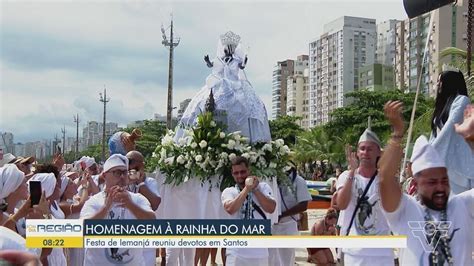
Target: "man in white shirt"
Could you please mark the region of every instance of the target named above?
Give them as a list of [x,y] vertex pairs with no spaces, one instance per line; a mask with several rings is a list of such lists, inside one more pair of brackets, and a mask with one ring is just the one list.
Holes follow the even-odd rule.
[[[273,213],[276,206],[276,202],[272,196],[272,191],[269,185],[265,183],[260,183],[257,177],[250,175],[248,159],[237,155],[232,161],[232,175],[236,183],[235,187],[228,187],[222,193],[221,199],[225,210],[235,219],[266,219],[267,214]],[[251,266],[256,265],[263,266],[268,265],[268,248],[227,248],[226,253],[227,257],[226,261],[226,265],[231,266]]]
[[[155,179],[150,177],[146,177],[145,172],[144,156],[139,152],[134,150],[127,153],[126,156],[129,160],[129,176],[130,182],[129,187],[129,191],[143,195],[150,202],[152,210],[156,211],[161,201],[161,199],[158,190],[158,183]],[[143,250],[143,254],[145,259],[145,264],[148,266],[154,266],[156,263],[156,249],[149,248]]]
[[[296,166],[293,164],[289,172],[289,177],[292,187],[279,185],[280,195],[279,199],[282,212],[279,216],[279,220],[278,223],[272,226],[272,235],[300,235],[297,226],[297,221],[300,219],[299,214],[307,210],[308,203],[312,198],[307,188],[306,181],[301,176],[297,175]],[[295,248],[271,248],[269,251],[269,265],[276,266],[280,266],[295,265]]]
[[384,107],[385,115],[390,122],[394,130],[382,157],[380,164],[380,189],[382,205],[391,229],[396,234],[407,236],[407,248],[400,251],[401,265],[472,265],[473,238],[472,231],[473,217],[466,204],[472,196],[466,193],[449,197],[450,191],[449,180],[445,163],[437,152],[424,136],[419,137],[415,143],[411,158],[413,175],[417,189],[419,201],[412,197],[402,192],[396,176],[403,153],[402,141],[404,133],[404,123],[401,115],[402,103],[389,101]]
[[[346,156],[351,170],[343,172],[340,176],[337,182],[337,205],[340,209],[342,213],[341,230],[341,235],[358,235],[362,236],[379,235],[391,235],[390,230],[381,208],[378,186],[379,178],[377,174],[377,161],[381,154],[381,144],[376,134],[369,129],[366,129],[359,139],[356,152],[351,152],[350,146],[346,151]],[[344,255],[344,263],[347,265],[394,265],[394,253],[393,249],[387,248],[382,249],[368,248],[342,248]]]
[[[128,174],[128,160],[125,156],[118,154],[114,154],[105,161],[103,174],[105,178],[106,190],[98,193],[89,199],[82,208],[80,218],[85,219],[155,219],[155,215],[151,208],[149,201],[140,194],[127,191],[127,187],[129,183]],[[131,249],[115,248],[97,249],[93,248],[89,249],[85,248],[85,256],[84,265],[118,265],[122,264],[135,265],[145,265],[142,249]]]

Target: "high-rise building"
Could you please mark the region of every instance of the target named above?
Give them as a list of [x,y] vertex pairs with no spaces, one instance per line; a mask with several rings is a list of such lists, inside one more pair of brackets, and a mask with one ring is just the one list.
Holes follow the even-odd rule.
[[277,62],[278,63],[274,66],[272,78],[272,119],[276,119],[278,116],[285,115],[287,108],[287,80],[288,76],[293,75],[294,71],[294,61],[289,59],[288,60]]
[[430,14],[425,14],[412,19],[408,19],[397,23],[396,28],[396,44],[395,69],[395,82],[397,87],[404,91],[415,91],[417,87],[418,77],[422,76],[420,91],[431,96],[436,96],[436,90],[437,80],[441,67],[445,63],[449,63],[452,58],[440,58],[440,53],[444,48],[451,47],[456,47],[465,50],[467,49],[467,0],[459,0],[456,5],[448,5],[432,11],[434,14],[432,33],[428,46],[427,60],[425,66],[425,70],[421,74],[422,68],[423,53],[429,30]]
[[3,149],[3,153],[6,154],[6,153],[10,153],[14,154],[14,148],[15,150],[14,143],[14,137],[13,133],[7,132],[0,132],[0,149]]
[[[83,130],[83,138],[85,146],[86,147],[93,145],[101,144],[103,132],[103,128],[102,125],[104,124],[94,121],[89,121],[86,126]],[[107,141],[109,137],[116,132],[119,131],[118,124],[113,122],[110,122],[106,123],[105,131]]]
[[377,42],[375,60],[376,63],[388,66],[393,66],[395,58],[396,50],[396,26],[399,21],[397,20],[388,20],[381,23],[377,24]]
[[191,99],[185,99],[184,101],[180,102],[180,107],[179,107],[177,119],[180,120],[182,117],[187,107],[191,101]]
[[380,90],[389,90],[395,88],[394,79],[394,71],[392,66],[380,64],[372,64],[359,68],[359,89],[364,88],[362,89],[367,89],[371,91]]
[[292,116],[298,116],[302,118],[299,122],[300,126],[305,128],[309,128],[309,86],[308,82],[309,76],[309,59],[308,55],[300,55],[295,62],[293,75],[288,76],[287,81],[287,105],[286,114]]
[[25,157],[26,153],[25,152],[25,144],[21,143],[16,143],[15,146],[15,150],[13,154],[16,156],[20,156]]
[[365,65],[373,64],[375,59],[376,37],[376,25],[374,19],[344,16],[329,23],[324,26],[324,33],[316,40],[309,44],[309,49],[310,53],[309,57],[310,63],[309,67],[310,99],[310,127],[324,124],[330,120],[330,113],[337,108],[345,106],[348,102],[343,95],[358,88],[359,84],[359,68]]

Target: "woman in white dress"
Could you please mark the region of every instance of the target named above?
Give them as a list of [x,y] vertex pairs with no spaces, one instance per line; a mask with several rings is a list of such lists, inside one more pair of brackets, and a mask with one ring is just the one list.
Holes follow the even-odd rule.
[[445,162],[447,167],[451,190],[456,194],[466,191],[474,187],[474,151],[467,141],[460,135],[455,132],[455,124],[462,123],[463,119],[464,111],[470,102],[467,92],[466,84],[462,72],[458,71],[444,71],[439,75],[438,82],[438,88],[431,126],[432,131],[430,142],[440,155]]
[[[243,53],[240,42],[240,36],[230,31],[220,36],[218,43],[216,58],[212,62],[206,54],[204,59],[208,67],[212,69],[212,73],[207,77],[205,85],[193,98],[186,109],[180,121],[179,126],[188,126],[196,123],[198,115],[206,111],[205,105],[212,91],[213,96],[215,103],[215,119],[225,124],[227,132],[241,131],[242,136],[249,138],[250,142],[269,142],[271,138],[266,109],[264,104],[258,97],[249,81],[247,79],[244,71],[247,61],[247,56]],[[183,136],[183,130],[177,129],[176,140]]]

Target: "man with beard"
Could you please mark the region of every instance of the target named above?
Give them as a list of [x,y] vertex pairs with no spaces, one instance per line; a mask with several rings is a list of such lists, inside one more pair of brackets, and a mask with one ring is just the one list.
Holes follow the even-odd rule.
[[[129,183],[128,174],[129,161],[126,157],[120,154],[115,154],[108,158],[104,165],[103,174],[105,178],[106,189],[91,197],[83,206],[80,217],[82,219],[155,219],[155,215],[151,208],[149,201],[141,194],[129,192],[127,189]],[[92,248],[90,249],[85,249],[85,256],[84,265],[115,265],[119,264],[140,265],[145,265],[142,249],[119,249],[115,248],[109,249]]]
[[[337,206],[341,211],[340,221],[341,227],[341,235],[357,235],[361,236],[380,235],[390,235],[390,230],[381,208],[378,186],[379,178],[377,174],[377,162],[381,154],[381,146],[380,141],[375,133],[369,129],[366,129],[359,139],[356,153],[352,151],[349,146],[346,150],[346,155],[350,170],[343,172],[337,180]],[[393,249],[387,248],[342,248],[344,264],[349,265],[394,265],[394,253]]]
[[382,205],[391,230],[396,234],[407,235],[407,248],[400,251],[401,265],[472,265],[471,255],[473,246],[472,227],[473,219],[466,205],[466,199],[459,194],[449,198],[450,190],[449,180],[445,163],[437,152],[424,136],[419,137],[415,143],[411,159],[412,165],[412,170],[418,194],[419,202],[415,198],[403,193],[395,177],[403,154],[403,148],[401,144],[404,134],[404,122],[401,115],[402,103],[398,101],[385,103],[384,111],[386,116],[393,128],[393,132],[380,162],[380,190]]
[[[250,176],[249,163],[245,157],[237,156],[231,161],[232,167],[231,171],[236,184],[235,186],[226,188],[222,193],[221,198],[223,206],[227,213],[231,215],[233,219],[267,219],[265,213],[273,213],[276,206],[276,202],[272,196],[272,190],[268,184],[262,182],[255,176]],[[226,261],[226,265],[231,266],[246,266],[257,265],[261,266],[268,265],[268,248],[227,248],[226,253],[227,257]]]

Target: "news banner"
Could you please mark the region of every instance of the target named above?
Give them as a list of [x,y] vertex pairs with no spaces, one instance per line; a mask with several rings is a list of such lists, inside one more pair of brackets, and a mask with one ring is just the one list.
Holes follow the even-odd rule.
[[357,248],[365,247],[370,248],[406,248],[406,236],[345,236],[271,235],[271,227],[270,220],[80,220],[76,219],[54,220],[46,220],[26,219],[26,247],[31,248],[60,247],[67,248],[187,248],[214,247],[235,248],[289,248],[324,247]]

